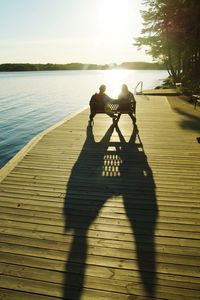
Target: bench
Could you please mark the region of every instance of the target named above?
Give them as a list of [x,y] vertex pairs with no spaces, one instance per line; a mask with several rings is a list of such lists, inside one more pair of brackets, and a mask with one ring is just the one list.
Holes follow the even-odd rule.
[[192,95],[191,99],[194,103],[194,107],[196,110],[196,108],[199,103],[200,106],[200,95]]
[[96,114],[106,114],[113,118],[116,122],[118,122],[120,118],[121,114],[127,114],[130,116],[134,123],[136,122],[136,116],[135,118],[136,112],[136,103],[134,102],[132,102],[130,107],[129,109],[123,108],[121,109],[119,104],[114,102],[112,102],[104,105],[104,107],[98,108],[98,106],[94,105],[90,105],[90,112],[91,110],[90,117],[90,121],[92,121]]

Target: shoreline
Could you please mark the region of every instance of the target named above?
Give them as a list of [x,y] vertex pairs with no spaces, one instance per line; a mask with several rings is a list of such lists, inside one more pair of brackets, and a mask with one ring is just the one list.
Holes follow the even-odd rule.
[[47,134],[64,123],[68,121],[74,117],[78,114],[82,112],[88,108],[86,107],[83,108],[75,112],[70,114],[66,117],[62,119],[53,125],[46,129],[42,131],[35,136],[28,142],[1,168],[0,169],[0,184],[3,180],[12,170],[18,163],[34,146]]
[[127,70],[166,70],[166,69],[165,65],[156,63],[146,62],[124,62],[120,64],[113,63],[109,64],[99,65],[101,64],[90,64],[75,62],[76,63],[58,64],[48,63],[44,64],[40,63],[4,63],[0,64],[0,72],[10,72],[33,71],[66,71],[70,70],[74,71],[75,70],[79,71],[84,70],[82,71],[89,70],[122,70],[120,69]]

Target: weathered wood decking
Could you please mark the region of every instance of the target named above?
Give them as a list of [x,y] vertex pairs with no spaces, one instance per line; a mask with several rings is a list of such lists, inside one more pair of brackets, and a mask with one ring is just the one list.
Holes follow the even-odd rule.
[[152,89],[141,91],[143,92],[140,94],[144,95],[148,95],[161,96],[165,95],[166,96],[174,96],[179,94],[180,93],[176,90],[178,89],[164,89],[161,88],[157,89]]
[[129,117],[124,115],[119,122],[119,128],[111,126],[111,119],[105,115],[96,115],[94,128],[87,127],[89,111],[86,110],[49,132],[35,144],[1,183],[0,192],[0,214],[1,218],[0,241],[0,299],[24,300],[76,299],[174,299],[199,299],[200,268],[199,253],[200,248],[199,237],[200,161],[200,144],[196,141],[200,134],[200,125],[198,111],[194,113],[183,109],[176,97],[170,99],[173,111],[166,97],[152,96],[137,96],[137,121],[139,136]]

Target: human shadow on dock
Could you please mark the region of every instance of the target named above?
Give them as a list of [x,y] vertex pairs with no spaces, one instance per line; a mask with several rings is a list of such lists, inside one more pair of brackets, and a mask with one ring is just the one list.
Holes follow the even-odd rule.
[[[64,209],[65,223],[65,231],[71,231],[73,235],[73,239],[67,259],[65,272],[64,289],[64,299],[73,299],[77,300],[81,298],[83,289],[87,289],[87,281],[85,277],[86,264],[92,264],[88,258],[88,234],[99,239],[97,231],[90,227],[98,216],[102,208],[108,199],[121,195],[123,198],[127,218],[130,222],[135,243],[136,254],[139,273],[147,296],[154,297],[156,282],[156,256],[154,236],[157,216],[157,208],[155,190],[155,186],[151,169],[148,163],[138,132],[136,124],[133,129],[132,134],[128,142],[126,141],[117,125],[111,125],[100,142],[95,142],[92,127],[88,125],[86,139],[81,152],[73,168],[68,182]],[[111,137],[114,130],[118,132],[119,142],[111,142]],[[110,212],[111,218],[120,219],[120,214]],[[86,274],[91,276],[91,272]],[[115,279],[114,275],[111,279]],[[95,283],[93,287],[95,290]]]

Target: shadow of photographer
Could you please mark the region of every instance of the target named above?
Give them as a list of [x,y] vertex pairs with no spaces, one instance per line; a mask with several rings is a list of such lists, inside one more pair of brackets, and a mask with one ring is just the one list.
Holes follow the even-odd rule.
[[[151,169],[148,163],[138,132],[137,125],[134,126],[130,140],[126,142],[118,126],[113,123],[99,143],[95,142],[92,127],[88,125],[86,139],[81,152],[73,168],[68,182],[64,209],[65,225],[65,231],[69,230],[73,232],[73,239],[66,264],[64,284],[64,299],[80,299],[84,288],[84,280],[86,265],[86,261],[88,249],[87,236],[89,228],[97,217],[101,209],[109,198],[120,195],[123,197],[125,212],[130,223],[135,240],[135,245],[138,269],[143,285],[147,295],[152,297],[154,295],[156,283],[156,256],[154,237],[157,215],[157,208],[155,190],[155,186]],[[119,142],[110,142],[111,138],[114,128],[119,136]],[[139,143],[135,143],[138,136]]]

